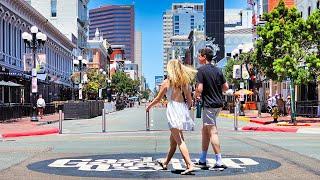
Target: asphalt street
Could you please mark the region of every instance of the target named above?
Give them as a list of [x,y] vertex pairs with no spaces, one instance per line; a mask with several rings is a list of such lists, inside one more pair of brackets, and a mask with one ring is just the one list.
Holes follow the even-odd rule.
[[[246,132],[233,130],[233,121],[229,119],[218,118],[219,134],[225,163],[230,167],[224,171],[202,170],[198,169],[193,175],[182,176],[178,173],[185,167],[178,149],[168,171],[159,170],[159,166],[155,162],[164,158],[169,145],[168,143],[169,133],[165,116],[165,109],[159,108],[154,109],[150,114],[153,126],[151,131],[145,131],[145,114],[144,107],[132,108],[106,115],[107,132],[102,134],[102,118],[63,121],[63,134],[6,139],[0,142],[0,179],[42,179],[94,179],[102,177],[108,179],[127,179],[131,178],[138,179],[181,178],[192,179],[196,178],[209,179],[320,179],[320,136],[316,134],[276,133],[266,132]],[[197,118],[195,131],[185,133],[185,138],[193,161],[196,162],[201,148],[201,120]],[[214,156],[211,149],[207,160],[209,165],[214,165]],[[58,127],[57,123],[47,125]],[[245,122],[240,122],[240,126],[244,126]]]

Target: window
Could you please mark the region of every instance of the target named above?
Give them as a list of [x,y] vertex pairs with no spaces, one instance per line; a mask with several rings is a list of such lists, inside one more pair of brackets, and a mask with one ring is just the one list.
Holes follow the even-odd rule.
[[311,14],[311,7],[309,5],[308,10],[308,16],[312,15]]
[[179,21],[179,16],[175,16],[174,20],[177,21]]
[[11,48],[12,50],[11,46],[12,42],[11,33],[12,33],[11,28],[11,23],[9,23],[8,30],[8,39],[9,37],[8,46],[8,54],[11,55]]
[[51,0],[51,16],[53,17],[57,17],[57,0]]
[[317,9],[320,9],[320,0],[318,0],[317,5]]

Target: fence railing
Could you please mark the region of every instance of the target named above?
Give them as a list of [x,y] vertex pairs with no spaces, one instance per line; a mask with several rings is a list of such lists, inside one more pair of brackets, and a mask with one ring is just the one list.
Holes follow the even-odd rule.
[[[7,121],[5,120],[19,119],[25,117],[31,116],[31,104],[6,104],[4,105],[0,105],[0,122]],[[47,103],[44,112],[44,114],[52,114],[58,111],[58,108],[53,104]]]
[[297,116],[314,117],[320,117],[320,101],[297,101],[296,104],[296,112]]

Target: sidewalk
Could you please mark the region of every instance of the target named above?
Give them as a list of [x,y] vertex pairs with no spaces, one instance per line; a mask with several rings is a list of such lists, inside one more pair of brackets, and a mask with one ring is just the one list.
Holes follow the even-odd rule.
[[[278,123],[274,123],[272,117],[267,113],[262,113],[260,118],[258,115],[257,111],[245,111],[245,116],[238,116],[238,120],[241,121],[248,122],[247,126],[242,127],[242,130],[251,131],[261,131],[284,132],[306,133],[319,134],[320,134],[320,118],[297,117],[297,126],[295,126],[291,123],[291,117],[289,116],[280,116],[278,120]],[[230,114],[229,111],[222,111],[219,116],[231,119],[234,119],[234,114]]]
[[55,122],[59,120],[59,114],[57,113],[55,114],[45,116],[37,122],[32,122],[30,121],[30,117],[26,117],[19,119],[13,120],[8,122],[4,122],[0,123],[0,138],[18,137],[23,136],[28,136],[43,135],[57,133],[59,132],[58,127],[56,128],[51,127],[43,125],[48,124]]

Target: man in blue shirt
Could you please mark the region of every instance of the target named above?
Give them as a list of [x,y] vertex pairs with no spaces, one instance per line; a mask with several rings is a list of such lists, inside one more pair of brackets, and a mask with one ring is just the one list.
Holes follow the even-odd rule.
[[222,163],[221,151],[220,146],[216,124],[216,119],[223,106],[223,98],[222,92],[229,90],[228,84],[222,72],[218,67],[214,66],[211,62],[213,58],[213,52],[210,48],[205,48],[200,51],[198,58],[200,64],[204,64],[198,69],[197,78],[197,86],[195,96],[199,101],[201,95],[203,103],[203,108],[204,108],[202,117],[203,121],[202,136],[202,151],[199,162],[195,164],[202,168],[207,167],[206,162],[206,157],[209,145],[210,142],[214,149],[216,160],[216,165],[212,168],[217,168],[221,170],[228,168]]

